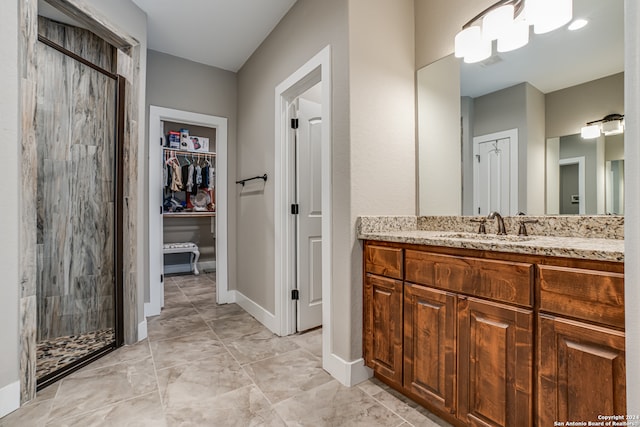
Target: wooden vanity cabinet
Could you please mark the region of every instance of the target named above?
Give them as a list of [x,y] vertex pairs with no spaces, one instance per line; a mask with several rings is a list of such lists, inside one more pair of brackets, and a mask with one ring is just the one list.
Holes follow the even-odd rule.
[[560,420],[597,420],[597,414],[626,414],[624,328],[624,264],[617,263],[374,242],[365,242],[364,316],[364,360],[381,379],[457,426],[546,426]]
[[540,298],[540,313],[538,317],[537,344],[538,378],[538,425],[549,425],[558,420],[598,421],[598,414],[626,414],[625,342],[624,325],[624,277],[621,265],[617,266],[603,263],[603,267],[618,267],[616,272],[559,266],[539,265],[538,284]]
[[508,306],[503,304],[471,298],[459,297],[458,311],[458,418],[469,426],[532,426],[533,317],[531,310]]
[[452,293],[419,285],[407,283],[404,288],[404,387],[413,396],[423,400],[444,413],[456,414],[456,350],[457,296]]
[[364,355],[365,363],[388,382],[398,388],[402,387],[403,341],[403,288],[402,277],[402,250],[383,246],[368,245],[365,250],[365,270],[363,310],[364,340]]

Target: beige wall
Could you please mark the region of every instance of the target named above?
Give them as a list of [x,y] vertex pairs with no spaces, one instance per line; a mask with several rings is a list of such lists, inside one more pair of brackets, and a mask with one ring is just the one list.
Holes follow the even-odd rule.
[[[460,61],[451,55],[426,67],[424,67],[417,72],[417,134],[418,168],[417,172],[419,211],[419,215],[458,215],[462,213],[462,193],[451,189],[462,189],[461,135],[460,130],[461,105],[460,88]],[[472,177],[472,173],[464,173],[465,177]],[[472,149],[468,156],[472,159]],[[473,164],[469,162],[469,169]]]
[[[238,81],[238,176],[251,176],[274,171],[274,88],[328,44],[332,47],[332,213],[332,318],[334,323],[332,351],[347,361],[361,358],[362,300],[361,247],[355,236],[355,222],[357,215],[368,213],[393,214],[415,214],[414,139],[414,117],[413,4],[411,0],[349,1],[329,0],[325,1],[299,0],[239,72]],[[274,280],[273,187],[268,182],[263,193],[238,196],[238,290],[270,312],[275,310]]]
[[415,134],[415,80],[413,0],[349,0],[350,101],[351,191],[350,233],[349,242],[340,241],[352,247],[351,276],[351,296],[342,295],[343,284],[340,280],[333,284],[341,290],[333,299],[334,324],[339,328],[343,321],[341,313],[349,313],[350,319],[346,319],[353,327],[349,361],[361,357],[362,305],[362,247],[355,234],[355,222],[359,215],[416,215]]
[[529,215],[544,215],[545,211],[545,165],[546,161],[545,154],[545,95],[532,85],[526,84],[526,102],[527,106],[526,111],[526,138],[527,143],[526,148],[526,203],[524,212]]
[[454,37],[462,28],[465,23],[482,11],[493,4],[496,0],[414,0],[415,6],[415,26],[416,70],[421,68],[453,53],[454,49]]
[[[19,380],[18,345],[19,317],[18,313],[19,297],[19,281],[18,262],[19,246],[18,233],[20,220],[18,206],[18,183],[20,158],[19,141],[19,101],[18,90],[19,86],[18,63],[18,0],[0,1],[0,14],[3,18],[3,24],[0,30],[0,37],[3,41],[0,45],[0,57],[4,58],[0,65],[0,101],[0,132],[3,136],[3,147],[4,173],[8,180],[9,185],[5,185],[0,205],[2,216],[0,223],[0,233],[3,242],[0,246],[0,269],[2,276],[0,283],[0,310],[2,317],[0,324],[0,389]],[[1,402],[0,408],[4,406]]]
[[[234,289],[236,281],[236,205],[234,196],[236,192],[236,140],[237,118],[237,77],[236,73],[194,62],[156,51],[148,50],[147,97],[146,101],[147,111],[146,119],[148,128],[148,112],[151,105],[228,118],[227,152],[228,182],[228,261],[229,289]],[[211,244],[208,222],[199,219],[186,222],[192,226],[187,232],[193,234],[196,226],[200,233],[209,233],[205,240]],[[145,188],[149,188],[147,163],[144,174]],[[149,300],[149,284],[145,281],[145,301]],[[208,260],[206,255],[210,250],[204,252],[202,261]],[[148,158],[148,145],[144,156]],[[146,260],[148,270],[148,254]]]
[[[267,174],[273,177],[275,165],[274,120],[275,87],[293,73],[327,45],[331,44],[332,78],[332,114],[333,122],[332,143],[334,178],[333,205],[343,207],[348,212],[348,189],[349,153],[348,141],[349,129],[347,62],[347,11],[346,2],[339,0],[318,1],[310,0],[299,0],[238,72],[238,147],[237,176],[241,178]],[[237,243],[238,267],[237,290],[271,313],[275,313],[274,276],[274,186],[268,180],[262,192],[240,193],[241,187],[237,185],[230,194],[230,200],[237,199]],[[348,226],[334,219],[334,234],[349,234]],[[334,275],[346,274],[338,261],[335,265]],[[338,244],[337,239],[334,243],[334,252]]]
[[587,122],[600,119],[609,114],[614,113],[624,114],[624,72],[546,94],[546,136],[551,137],[568,135],[579,133],[581,129]]

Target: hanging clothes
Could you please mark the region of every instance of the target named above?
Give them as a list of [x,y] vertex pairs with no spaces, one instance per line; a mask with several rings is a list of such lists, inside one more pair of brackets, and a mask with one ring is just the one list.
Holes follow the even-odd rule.
[[200,185],[199,184],[199,188],[204,189],[208,189],[209,187],[209,183],[210,175],[209,171],[210,167],[209,166],[205,166],[202,170],[202,181]]
[[171,179],[172,181],[170,187],[171,191],[175,192],[182,191],[183,187],[181,166],[176,158],[175,160],[171,162],[171,166],[172,170]]
[[209,184],[208,188],[211,190],[215,188],[215,168],[212,166],[210,166],[209,169]]

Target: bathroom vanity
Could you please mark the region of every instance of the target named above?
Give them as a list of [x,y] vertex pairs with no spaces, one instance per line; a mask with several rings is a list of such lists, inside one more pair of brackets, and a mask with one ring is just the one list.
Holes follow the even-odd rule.
[[568,237],[478,235],[448,231],[400,229],[393,231],[360,229],[359,236],[364,242],[364,324],[363,343],[365,363],[374,370],[375,376],[457,426],[548,426],[567,421],[598,421],[598,415],[626,414],[625,374],[623,240],[617,239],[591,239]]

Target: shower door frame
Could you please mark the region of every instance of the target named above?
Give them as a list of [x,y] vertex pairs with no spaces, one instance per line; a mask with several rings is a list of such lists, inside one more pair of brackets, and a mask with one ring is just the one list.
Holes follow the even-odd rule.
[[[114,194],[114,328],[114,340],[107,345],[86,355],[64,367],[36,380],[36,390],[39,391],[66,376],[76,371],[119,347],[124,344],[124,279],[123,275],[124,267],[123,249],[124,189],[124,154],[126,95],[126,78],[103,68],[48,39],[42,35],[38,35],[38,41],[114,80],[116,84],[116,113],[114,141],[114,173],[115,177]],[[116,62],[113,68],[117,68]]]

